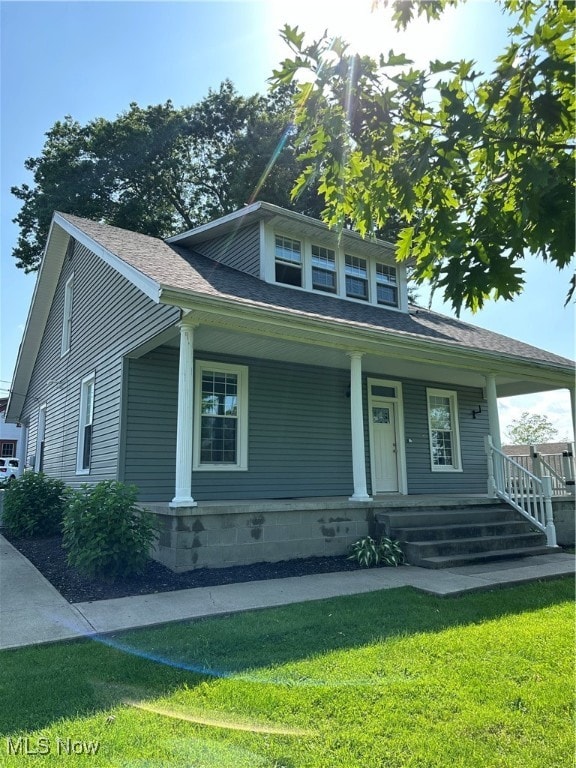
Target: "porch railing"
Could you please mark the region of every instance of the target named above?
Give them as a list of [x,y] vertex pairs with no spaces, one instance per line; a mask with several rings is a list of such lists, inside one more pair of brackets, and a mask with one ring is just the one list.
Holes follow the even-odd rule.
[[563,496],[575,493],[575,476],[576,472],[574,452],[574,443],[568,443],[566,450],[561,453],[551,454],[545,454],[538,451],[535,446],[530,445],[528,454],[507,454],[511,458],[538,477],[546,475],[550,476],[552,480],[552,496]]
[[552,504],[552,480],[550,476],[538,477],[519,463],[494,446],[491,436],[487,436],[485,444],[488,459],[489,481],[489,492],[504,500],[530,521],[537,528],[546,534],[548,546],[553,547],[557,546]]

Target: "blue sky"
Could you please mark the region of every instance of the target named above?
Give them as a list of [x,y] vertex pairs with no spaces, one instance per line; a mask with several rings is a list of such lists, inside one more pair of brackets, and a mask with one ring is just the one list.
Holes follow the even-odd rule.
[[[430,28],[421,22],[399,40],[384,12],[370,13],[371,0],[291,0],[250,0],[199,2],[14,2],[0,1],[1,88],[0,93],[1,318],[0,387],[8,387],[36,278],[15,268],[11,252],[18,235],[12,220],[20,208],[9,187],[32,181],[24,168],[25,158],[41,154],[45,133],[68,113],[82,123],[99,116],[114,118],[134,101],[143,106],[172,100],[177,106],[196,103],[228,77],[244,95],[263,91],[273,68],[288,52],[279,40],[278,29],[287,21],[316,36],[326,28],[347,38],[358,51],[374,54],[382,50],[405,50],[422,64],[425,58],[474,58],[488,71],[491,60],[504,46],[506,26],[494,1],[471,0]],[[527,287],[522,297],[512,303],[496,302],[475,316],[465,312],[461,318],[573,359],[574,355],[574,306],[563,307],[569,276],[533,259],[527,263]],[[525,409],[548,415],[560,431],[560,438],[572,436],[568,394],[563,392],[501,400],[502,429]],[[447,314],[451,313],[437,298],[432,307]]]

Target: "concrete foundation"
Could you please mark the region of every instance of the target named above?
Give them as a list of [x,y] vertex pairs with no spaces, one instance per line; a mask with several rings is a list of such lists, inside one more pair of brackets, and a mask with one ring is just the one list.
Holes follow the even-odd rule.
[[314,556],[334,556],[347,554],[351,545],[360,538],[374,532],[374,514],[390,508],[438,506],[454,507],[491,502],[486,496],[470,495],[465,497],[424,495],[420,496],[395,495],[376,498],[367,502],[354,502],[341,497],[334,498],[227,502],[204,502],[195,507],[172,508],[167,504],[145,504],[156,515],[161,532],[151,556],[175,572],[180,572],[205,567],[215,568],[264,562],[270,562]]
[[576,543],[576,509],[574,496],[562,498],[554,498],[552,501],[557,540],[558,545],[563,546],[574,546]]
[[223,567],[261,562],[271,562],[313,556],[332,556],[345,554],[353,542],[368,534],[374,508],[372,504],[346,501],[313,501],[307,502],[297,501],[209,504],[188,508],[170,508],[166,505],[145,505],[156,515],[161,531],[152,556],[175,572],[205,567]]

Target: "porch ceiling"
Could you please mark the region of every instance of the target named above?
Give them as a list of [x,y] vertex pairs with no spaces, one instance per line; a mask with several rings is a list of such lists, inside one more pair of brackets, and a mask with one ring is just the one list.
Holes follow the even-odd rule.
[[[364,372],[390,379],[402,378],[481,388],[485,386],[485,374],[496,373],[498,396],[506,396],[558,389],[559,385],[552,382],[544,376],[538,376],[538,370],[528,377],[506,369],[499,361],[492,361],[492,366],[484,359],[474,364],[464,355],[448,355],[430,348],[425,355],[407,351],[400,342],[396,345],[382,344],[376,349],[365,349],[365,345],[359,344],[357,348],[364,353],[362,367]],[[195,329],[194,343],[195,355],[199,356],[203,353],[265,359],[326,368],[349,369],[350,363],[347,353],[352,348],[348,342],[334,338],[329,343],[311,339],[307,341],[236,330],[232,328],[201,325]],[[178,348],[180,336],[176,335],[169,340],[163,339],[163,343]]]

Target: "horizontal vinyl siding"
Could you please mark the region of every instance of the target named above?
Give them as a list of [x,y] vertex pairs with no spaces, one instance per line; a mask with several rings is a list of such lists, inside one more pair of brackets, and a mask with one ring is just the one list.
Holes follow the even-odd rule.
[[[349,400],[345,396],[350,377],[348,372],[251,360],[226,358],[225,362],[247,365],[249,369],[249,406],[248,471],[194,471],[192,481],[194,498],[200,501],[340,495],[351,495],[352,489]],[[126,481],[139,484],[142,500],[167,502],[174,494],[175,440],[176,431],[178,350],[162,349],[130,363],[127,398],[126,459]],[[197,352],[197,360],[215,359],[202,352]]]
[[193,250],[214,260],[257,277],[260,276],[260,226],[256,224],[237,230],[226,236],[194,245]]
[[[36,451],[38,407],[47,403],[44,470],[51,476],[60,477],[71,485],[117,478],[122,384],[122,357],[132,349],[176,322],[179,316],[177,309],[157,305],[112,268],[84,247],[77,244],[72,259],[65,260],[28,391],[23,415],[30,425],[29,455]],[[95,373],[92,456],[90,475],[76,475],[76,463],[81,382],[90,373]],[[61,358],[61,346],[65,283],[74,272],[74,279],[71,343],[69,353]]]
[[[330,496],[350,496],[353,490],[350,423],[349,371],[289,365],[265,361],[225,358],[222,362],[247,365],[249,370],[249,411],[248,470],[231,472],[194,471],[192,481],[192,494],[197,501]],[[174,496],[178,363],[178,350],[161,348],[138,360],[129,360],[126,443],[126,480],[138,484],[144,501],[167,501]],[[406,456],[409,494],[440,493],[482,493],[486,492],[487,474],[483,440],[488,431],[487,408],[473,420],[471,413],[483,401],[481,390],[440,385],[457,392],[463,472],[431,472],[426,393],[427,386],[440,387],[423,382],[404,381],[402,385],[405,421]],[[370,478],[370,448],[366,416],[367,477]],[[366,379],[375,376],[366,371],[364,379],[364,406],[368,415]],[[199,350],[195,356],[199,360],[215,359]]]
[[124,478],[126,482],[135,484],[139,487],[141,499],[167,501],[174,496],[176,444],[178,363],[178,350],[162,347],[140,358],[127,361],[127,372],[125,418]]
[[[487,489],[487,461],[484,448],[484,438],[489,432],[487,408],[483,396],[482,390],[457,387],[449,383],[443,384],[410,381],[403,384],[408,494],[438,493],[485,493]],[[457,393],[462,465],[462,472],[432,471],[428,425],[427,400],[426,387],[450,390]],[[471,410],[476,410],[482,404],[482,413],[473,418]]]

